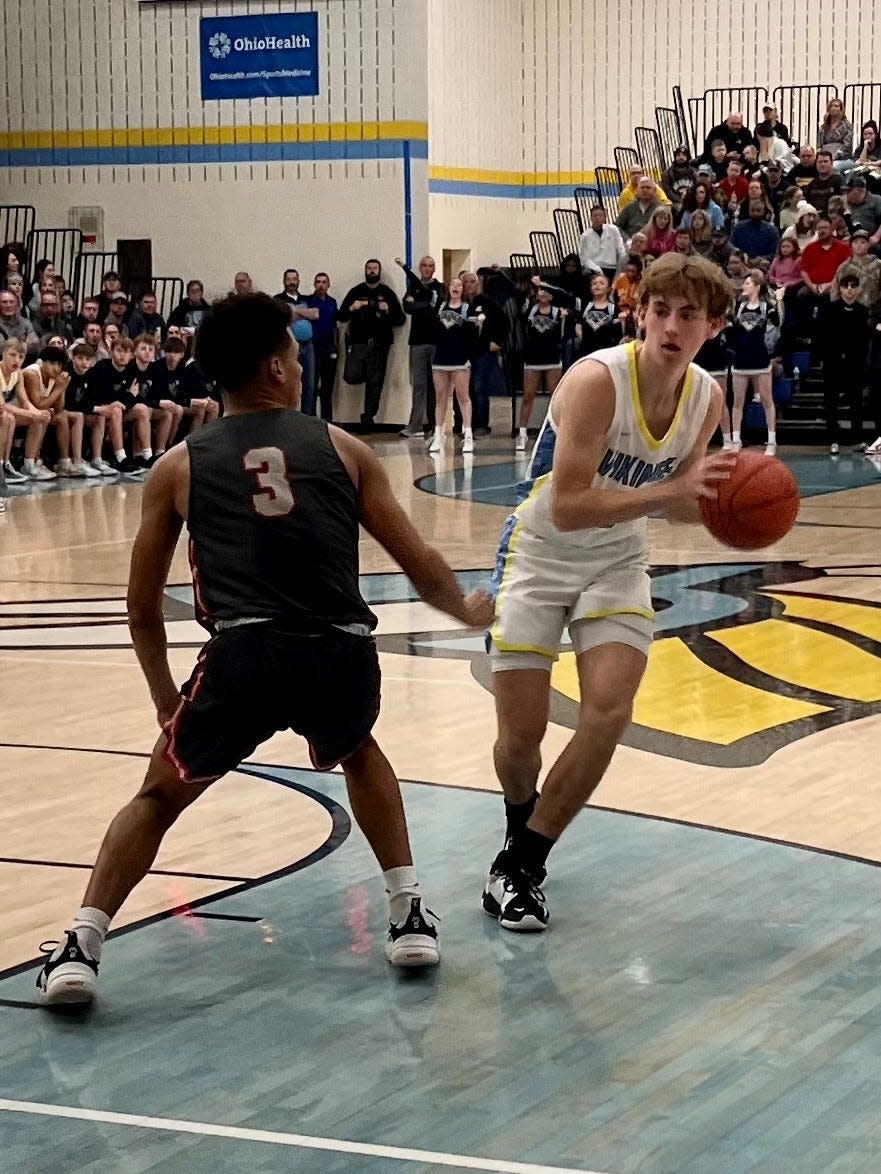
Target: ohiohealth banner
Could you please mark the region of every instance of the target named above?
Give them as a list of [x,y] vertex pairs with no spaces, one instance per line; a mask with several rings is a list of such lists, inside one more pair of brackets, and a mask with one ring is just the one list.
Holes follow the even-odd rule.
[[201,99],[229,99],[274,96],[300,96],[317,95],[319,91],[318,66],[318,18],[315,12],[306,13],[207,18],[200,19]]

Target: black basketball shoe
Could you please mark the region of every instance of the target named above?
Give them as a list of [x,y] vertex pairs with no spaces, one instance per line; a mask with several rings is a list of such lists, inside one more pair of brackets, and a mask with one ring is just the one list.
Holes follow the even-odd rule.
[[546,876],[544,868],[539,874],[530,874],[518,866],[512,859],[508,850],[504,849],[496,858],[491,867],[483,890],[482,907],[487,914],[497,919],[502,928],[515,932],[543,932],[548,927],[549,913],[544,894],[541,888]]
[[67,929],[64,942],[48,942],[41,944],[40,951],[49,955],[36,980],[39,1001],[46,1006],[89,1004],[95,999],[97,983],[98,962],[87,956],[80,946],[76,932]]
[[411,899],[409,912],[404,922],[399,924],[390,921],[386,952],[389,961],[394,965],[400,967],[425,967],[437,965],[439,961],[439,950],[437,929],[433,921],[438,920],[436,915],[429,910],[422,910],[421,898],[415,897]]

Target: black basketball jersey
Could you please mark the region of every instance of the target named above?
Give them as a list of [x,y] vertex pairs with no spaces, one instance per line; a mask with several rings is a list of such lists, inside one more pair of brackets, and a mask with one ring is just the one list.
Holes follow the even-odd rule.
[[186,437],[190,460],[189,536],[197,619],[211,631],[216,622],[254,618],[277,619],[296,632],[320,633],[332,626],[362,625],[371,631],[377,622],[359,592],[359,523],[355,488],[330,439],[326,422],[291,409],[228,416]]

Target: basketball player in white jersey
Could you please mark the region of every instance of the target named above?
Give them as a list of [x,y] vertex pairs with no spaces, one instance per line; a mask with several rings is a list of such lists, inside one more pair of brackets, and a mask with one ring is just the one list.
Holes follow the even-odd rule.
[[[498,724],[494,766],[504,792],[507,821],[505,846],[492,865],[483,893],[483,908],[506,929],[520,932],[546,930],[549,916],[541,886],[550,849],[599,784],[631,716],[633,700],[646,666],[654,622],[646,563],[645,517],[662,511],[670,520],[699,522],[699,498],[716,496],[715,483],[729,475],[735,459],[729,454],[705,455],[718,424],[725,397],[717,383],[692,361],[699,348],[722,329],[731,300],[730,287],[720,269],[699,257],[669,254],[654,263],[641,285],[639,316],[645,340],[596,352],[572,366],[555,392],[534,450],[524,496],[503,530],[495,572],[496,610],[489,641]],[[577,662],[581,699],[578,727],[537,794],[541,742],[548,722],[551,672],[567,625]]]

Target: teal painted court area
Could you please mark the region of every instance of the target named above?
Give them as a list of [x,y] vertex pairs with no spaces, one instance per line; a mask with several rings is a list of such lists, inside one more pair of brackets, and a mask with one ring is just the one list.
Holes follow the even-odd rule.
[[[502,804],[496,795],[409,783],[404,786],[416,853],[431,905],[441,915],[444,956],[439,972],[422,976],[390,971],[384,959],[384,902],[372,859],[358,830],[310,867],[225,899],[212,899],[193,915],[160,920],[110,941],[103,956],[101,1001],[87,1018],[56,1017],[11,1003],[32,1000],[33,969],[1,981],[0,1099],[197,1124],[187,1134],[125,1122],[57,1118],[0,1108],[0,1169],[12,1171],[293,1171],[370,1174],[447,1169],[689,1172],[875,1170],[881,1166],[881,1003],[877,868],[851,860],[710,830],[596,809],[581,815],[554,856],[547,891],[553,918],[551,933],[535,938],[504,935],[478,908],[484,869],[499,843]],[[339,776],[255,766],[252,773],[327,794],[330,806],[346,803]],[[217,1125],[244,1132],[242,1137],[213,1135]]]
[[[488,504],[513,507],[517,500],[517,487],[527,473],[529,456],[528,452],[518,461],[503,460],[495,464],[483,464],[472,468],[467,466],[437,473],[419,479],[417,486],[426,492]],[[801,497],[811,497],[881,483],[881,462],[871,460],[859,455],[849,455],[832,458],[826,454],[787,454],[780,455],[796,477]]]

